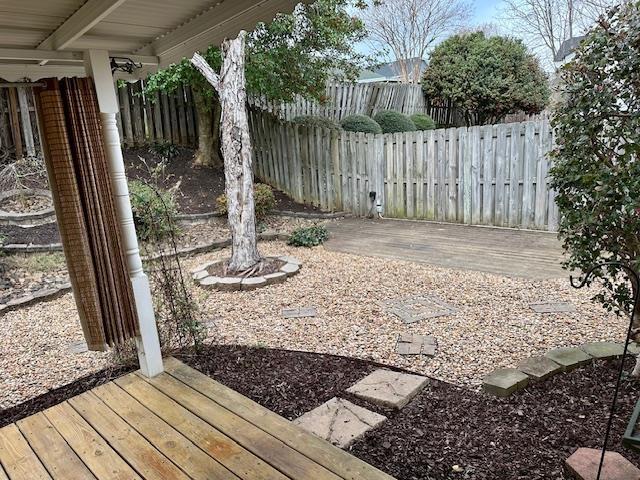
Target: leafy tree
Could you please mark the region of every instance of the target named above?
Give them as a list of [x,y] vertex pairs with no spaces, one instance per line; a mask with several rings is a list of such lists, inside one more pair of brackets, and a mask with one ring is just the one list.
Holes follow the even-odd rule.
[[[325,82],[330,78],[355,80],[365,59],[354,50],[354,45],[365,36],[362,22],[349,13],[354,8],[362,8],[363,4],[358,0],[317,0],[311,4],[299,4],[290,14],[279,14],[269,23],[259,23],[246,39],[246,85],[249,93],[264,95],[275,101],[292,101],[296,95],[321,102],[325,101]],[[172,91],[184,84],[190,85],[194,93],[194,102],[198,112],[199,126],[199,151],[196,157],[196,164],[209,165],[220,165],[219,148],[219,135],[220,103],[217,93],[206,80],[193,66],[187,58],[153,75],[148,79],[145,91],[150,94],[160,91]],[[219,46],[212,46],[202,54],[207,63],[218,73],[221,66],[221,55]]]
[[[635,269],[640,268],[640,98],[637,93],[640,82],[640,56],[637,49],[640,44],[640,2],[621,3],[595,25],[577,50],[574,60],[565,66],[562,73],[564,98],[555,113],[553,123],[557,134],[551,185],[557,193],[556,200],[560,213],[559,234],[569,255],[565,268],[585,271],[595,264],[607,261],[620,261]],[[595,272],[604,280],[605,292],[597,297],[609,309],[618,312],[630,309],[630,290],[625,282],[619,282],[615,267]],[[634,326],[639,327],[640,312],[634,312]],[[632,291],[638,290],[638,285],[632,284]]]
[[522,111],[529,113],[538,113],[548,104],[549,92],[546,75],[540,67],[537,58],[529,52],[520,40],[497,36],[486,37],[482,31],[452,36],[439,45],[432,51],[429,63],[423,77],[423,89],[431,99],[444,101],[451,99],[455,105],[463,110],[466,124],[489,124],[494,123],[507,114]]

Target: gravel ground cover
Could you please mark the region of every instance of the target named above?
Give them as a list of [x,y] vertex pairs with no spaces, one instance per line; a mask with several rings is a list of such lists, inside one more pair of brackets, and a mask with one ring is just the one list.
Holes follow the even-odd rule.
[[68,277],[64,257],[61,252],[52,253],[18,254],[7,256],[0,256],[0,304],[5,304],[11,300],[40,290],[44,288],[55,288],[68,282]]
[[[622,341],[625,323],[590,301],[593,291],[572,289],[566,279],[543,281],[528,281],[475,272],[461,271],[399,261],[376,259],[328,251],[321,247],[310,249],[289,247],[282,242],[262,242],[259,248],[264,255],[291,255],[301,260],[304,266],[298,275],[281,284],[250,292],[221,292],[192,287],[213,340],[220,343],[267,347],[335,354],[370,360],[408,369],[461,385],[479,386],[483,376],[497,368],[513,366],[526,357],[543,354],[551,348],[575,345],[590,341]],[[4,314],[0,319],[5,334],[0,339],[0,406],[13,405],[103,367],[106,361],[104,354],[87,353],[73,354],[68,352],[68,343],[82,339],[79,324],[71,296],[66,295],[56,300]],[[417,294],[434,294],[456,309],[456,314],[405,324],[396,316],[386,312],[382,304],[386,300]],[[436,336],[438,348],[435,358],[400,356],[394,352],[397,337],[402,332]],[[549,300],[570,302],[577,308],[575,313],[539,314],[528,308],[530,303]],[[228,257],[229,249],[181,259],[185,272],[205,262]],[[282,308],[317,307],[316,317],[283,319]]]
[[[268,255],[286,254],[300,259],[304,266],[297,276],[281,284],[250,292],[214,292],[201,289],[193,290],[205,317],[215,326],[219,341],[228,344],[254,345],[350,356],[398,366],[461,385],[479,386],[483,376],[497,368],[514,366],[521,360],[530,356],[543,354],[551,348],[577,345],[589,341],[622,341],[625,333],[625,323],[589,300],[596,290],[574,290],[566,279],[539,281],[516,279],[478,272],[462,271],[400,261],[364,257],[328,251],[321,247],[310,249],[290,247],[280,242],[261,243],[261,253]],[[396,316],[385,311],[383,301],[418,294],[434,294],[456,309],[456,313],[406,324]],[[400,356],[394,352],[397,336],[403,332],[434,336],[439,344],[435,358]],[[575,313],[549,314],[535,313],[528,304],[547,300],[571,302],[577,308]],[[282,308],[317,307],[315,318],[283,319]],[[184,262],[187,268],[230,255],[227,250],[197,256]]]

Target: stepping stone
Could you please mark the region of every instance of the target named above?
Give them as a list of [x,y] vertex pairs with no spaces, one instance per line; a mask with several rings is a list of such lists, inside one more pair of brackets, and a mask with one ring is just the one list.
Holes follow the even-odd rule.
[[296,318],[315,317],[317,313],[316,307],[301,307],[297,308],[288,308],[282,310],[282,316],[287,319],[292,318]]
[[315,435],[342,448],[346,448],[367,431],[379,425],[386,420],[386,417],[358,406],[346,400],[335,397],[297,419],[292,422]]
[[399,409],[403,407],[414,397],[420,392],[428,381],[426,377],[383,369],[379,368],[346,390],[348,392],[360,398],[381,406]]
[[517,369],[530,377],[534,380],[538,381],[543,380],[557,373],[562,371],[562,367],[560,365],[548,358],[543,356],[539,356],[537,357],[532,357],[524,360],[518,364]]
[[497,370],[484,377],[482,387],[488,393],[500,397],[506,397],[518,390],[520,390],[527,386],[529,382],[529,377],[519,370],[511,368],[506,368]]
[[579,348],[567,347],[563,347],[550,350],[544,355],[548,358],[559,364],[564,372],[572,370],[591,361],[592,357]]
[[594,342],[581,345],[579,348],[592,357],[598,359],[608,359],[620,357],[623,355],[624,349],[624,345],[619,343],[611,342]]
[[69,344],[69,351],[72,353],[77,353],[75,354],[83,353],[88,351],[88,347],[86,341],[82,340],[80,341],[76,341]]
[[384,304],[387,312],[395,314],[405,323],[413,323],[421,320],[454,314],[457,309],[447,304],[441,299],[435,295],[427,295],[425,296],[414,296],[398,299],[385,301]]
[[[596,480],[599,464],[601,457],[601,449],[579,448],[565,461],[565,465],[570,473],[578,480]],[[610,451],[605,452],[605,458],[601,475],[601,480],[640,480],[640,470],[619,453]]]
[[575,307],[571,304],[567,302],[539,302],[530,304],[531,309],[538,313],[570,313],[576,311]]
[[396,353],[403,355],[420,355],[420,354],[432,357],[436,354],[437,342],[434,336],[425,336],[408,333],[400,333],[396,346]]

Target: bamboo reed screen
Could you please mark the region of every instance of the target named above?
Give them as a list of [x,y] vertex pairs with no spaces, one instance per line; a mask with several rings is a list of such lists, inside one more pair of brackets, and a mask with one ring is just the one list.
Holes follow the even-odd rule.
[[108,346],[120,344],[139,333],[133,294],[127,270],[108,171],[95,90],[91,78],[71,78],[60,80],[47,78],[45,87],[37,89],[36,96],[43,139],[43,147],[58,223],[76,303],[89,350],[103,350]]

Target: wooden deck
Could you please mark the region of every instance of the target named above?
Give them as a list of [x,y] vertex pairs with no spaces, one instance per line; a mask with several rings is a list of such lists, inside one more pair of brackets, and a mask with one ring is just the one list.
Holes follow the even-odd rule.
[[166,361],[167,372],[150,380],[136,373],[129,374],[34,415],[0,429],[0,480],[75,479],[155,479],[159,480],[180,479],[296,479],[303,480],[342,479],[379,480],[392,478],[340,449],[302,430],[281,417],[197,371],[172,358]]
[[421,221],[345,219],[336,222],[330,226],[331,238],[326,244],[327,248],[343,252],[424,263],[438,266],[478,271],[535,280],[568,277],[568,273],[561,268],[562,254],[561,244],[553,233],[500,228],[477,227],[454,224],[443,224]]

